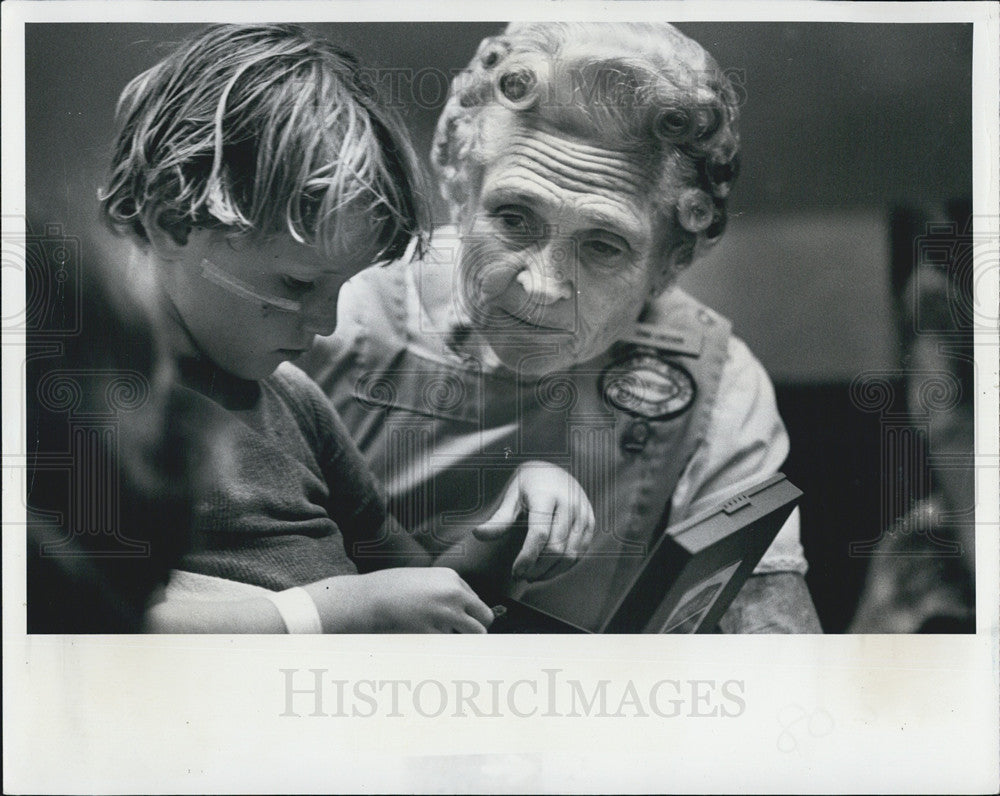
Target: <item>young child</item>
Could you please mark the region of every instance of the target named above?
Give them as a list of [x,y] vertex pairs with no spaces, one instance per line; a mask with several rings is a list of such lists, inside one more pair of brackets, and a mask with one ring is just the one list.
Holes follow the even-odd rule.
[[[133,236],[142,262],[150,268],[185,386],[197,395],[205,413],[229,434],[231,456],[195,513],[194,543],[162,599],[147,611],[147,629],[168,632],[344,632],[391,631],[485,632],[493,612],[451,568],[400,568],[429,562],[426,554],[392,521],[358,452],[320,390],[289,362],[335,328],[337,295],[341,284],[371,263],[396,258],[428,228],[414,158],[401,129],[356,78],[356,62],[351,57],[296,25],[210,26],[127,86],[118,105],[121,125],[102,208],[111,224]],[[528,555],[538,558],[543,548],[576,553],[593,529],[589,505],[568,475],[553,467],[542,482],[549,493],[571,496],[529,535]],[[505,507],[532,505],[518,477]]]

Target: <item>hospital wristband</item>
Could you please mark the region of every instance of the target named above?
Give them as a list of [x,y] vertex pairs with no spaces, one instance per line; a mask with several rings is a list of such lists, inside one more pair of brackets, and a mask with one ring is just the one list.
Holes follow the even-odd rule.
[[318,610],[313,600],[305,590],[299,587],[294,587],[280,592],[270,592],[264,595],[277,609],[289,634],[322,633],[322,624]]

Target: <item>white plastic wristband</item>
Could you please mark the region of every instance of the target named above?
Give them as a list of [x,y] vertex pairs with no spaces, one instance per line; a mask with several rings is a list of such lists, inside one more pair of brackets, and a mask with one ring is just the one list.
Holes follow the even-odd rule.
[[277,609],[285,625],[287,634],[299,634],[308,633],[315,634],[322,633],[322,624],[318,610],[312,599],[306,591],[298,586],[279,592],[270,592],[264,595]]

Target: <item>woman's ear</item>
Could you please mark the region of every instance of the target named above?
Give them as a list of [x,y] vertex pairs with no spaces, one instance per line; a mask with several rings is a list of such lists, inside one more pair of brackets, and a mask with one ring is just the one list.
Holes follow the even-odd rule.
[[147,208],[142,217],[143,226],[152,249],[159,257],[166,260],[175,260],[184,257],[192,243],[194,228],[187,224],[179,223],[171,217],[170,212],[161,208]]
[[692,262],[697,239],[692,233],[682,232],[676,237],[667,234],[659,250],[654,256],[654,261],[651,266],[654,271],[650,283],[650,298],[654,299],[673,286],[680,275]]
[[671,251],[658,262],[654,266],[655,271],[650,284],[650,298],[654,299],[661,295],[665,290],[672,286],[682,271],[684,267],[677,264],[675,260],[676,251]]

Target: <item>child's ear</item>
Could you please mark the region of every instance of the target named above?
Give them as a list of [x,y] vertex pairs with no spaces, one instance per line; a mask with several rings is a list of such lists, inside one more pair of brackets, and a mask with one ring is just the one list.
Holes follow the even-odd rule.
[[192,243],[194,228],[186,224],[180,224],[170,217],[170,212],[160,208],[150,208],[143,214],[142,221],[147,237],[153,249],[158,256],[166,260],[174,260],[184,256]]

